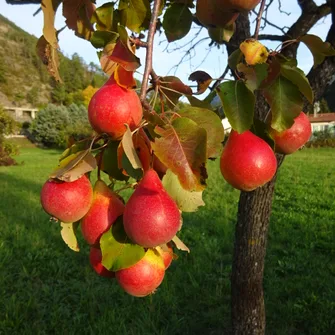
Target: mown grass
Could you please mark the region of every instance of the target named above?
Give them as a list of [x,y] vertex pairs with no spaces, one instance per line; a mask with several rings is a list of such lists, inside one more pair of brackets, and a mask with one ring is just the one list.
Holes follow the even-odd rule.
[[[239,193],[224,182],[220,175],[217,161],[209,163],[209,186],[204,195],[206,206],[195,213],[184,215],[184,224],[181,237],[191,250],[190,254],[178,252],[179,258],[168,270],[164,282],[154,296],[140,299],[127,296],[112,280],[98,277],[88,265],[88,248],[80,238],[81,253],[74,253],[62,242],[57,224],[50,221],[41,208],[39,201],[39,191],[49,172],[56,163],[59,151],[33,148],[22,148],[18,160],[22,165],[0,169],[0,334],[132,334],[136,335],[167,334],[227,334],[229,330],[230,308],[230,278],[234,228]],[[287,158],[279,174],[271,221],[264,283],[267,312],[267,334],[335,334],[335,227],[335,150],[319,149],[308,149]]]

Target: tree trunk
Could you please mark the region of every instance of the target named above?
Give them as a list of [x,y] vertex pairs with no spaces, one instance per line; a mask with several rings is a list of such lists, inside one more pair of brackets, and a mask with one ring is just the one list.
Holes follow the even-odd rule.
[[231,284],[232,303],[231,307],[232,313],[232,327],[234,335],[242,335],[252,334],[256,335],[264,334],[266,322],[263,292],[263,281],[264,263],[266,251],[267,237],[276,177],[266,185],[251,192],[241,192],[238,209],[238,216],[235,234],[235,240]]

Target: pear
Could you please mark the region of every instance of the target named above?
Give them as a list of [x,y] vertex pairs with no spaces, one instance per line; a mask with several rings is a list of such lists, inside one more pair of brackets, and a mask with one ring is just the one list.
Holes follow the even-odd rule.
[[221,172],[226,181],[239,190],[247,191],[251,191],[263,185],[271,180],[276,173],[277,165],[277,161],[273,151],[269,145],[262,139],[255,135],[249,130],[240,134],[233,130],[232,131],[226,145],[223,150],[220,161]]
[[165,266],[161,255],[156,251],[149,248],[146,253],[142,259],[134,265],[128,268],[117,271],[115,274],[116,279],[122,288],[129,294],[136,297],[143,297],[153,293],[156,289],[161,283],[164,278],[165,272]]
[[168,242],[175,236],[180,227],[181,217],[179,209],[174,201],[165,190],[155,170],[149,169],[145,173],[143,178],[126,204],[123,219],[125,231],[132,241],[144,247],[155,247]]
[[254,65],[264,63],[267,61],[269,54],[266,48],[263,44],[258,41],[254,39],[248,39],[241,43],[240,48],[240,49],[244,55],[246,63],[249,65]]
[[124,211],[124,204],[116,194],[109,189],[105,182],[98,180],[95,185],[93,191],[93,202],[88,212],[81,221],[81,228],[83,236],[89,245],[99,247],[99,242],[101,235],[107,231],[120,215],[122,215]]
[[92,203],[93,193],[91,183],[85,174],[81,177],[73,182],[66,182],[53,179],[48,180],[43,186],[41,192],[41,203],[44,210],[49,214],[65,223],[75,222],[81,219],[88,211]]

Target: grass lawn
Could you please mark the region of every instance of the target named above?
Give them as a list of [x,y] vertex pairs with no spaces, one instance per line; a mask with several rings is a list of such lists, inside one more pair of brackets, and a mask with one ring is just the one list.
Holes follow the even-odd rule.
[[[97,276],[90,267],[88,260],[88,248],[80,238],[81,253],[76,253],[67,248],[61,239],[58,224],[51,222],[40,206],[39,195],[42,184],[57,161],[58,151],[33,148],[23,148],[18,160],[24,164],[13,167],[0,167],[0,334],[114,334],[137,335],[174,334],[193,335],[228,334],[230,314],[230,278],[234,228],[239,193],[224,182],[219,172],[218,162],[209,162],[209,186],[205,193],[206,206],[195,213],[184,215],[184,224],[181,237],[191,250],[191,254],[179,253],[180,258],[168,269],[164,282],[154,296],[140,299],[132,297],[123,292],[114,281]],[[264,282],[267,313],[267,334],[284,335],[297,334],[335,334],[335,149],[307,149],[287,158],[279,174],[271,221]]]

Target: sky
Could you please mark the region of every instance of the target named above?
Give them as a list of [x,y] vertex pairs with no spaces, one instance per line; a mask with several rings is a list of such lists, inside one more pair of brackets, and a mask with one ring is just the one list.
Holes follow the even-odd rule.
[[[210,50],[208,46],[210,40],[206,40],[196,48],[196,52],[193,58],[184,62],[178,67],[176,71],[173,68],[179,61],[187,49],[174,50],[179,48],[189,41],[188,36],[174,43],[168,44],[163,33],[161,36],[156,35],[154,49],[153,66],[157,74],[162,76],[169,75],[176,75],[186,84],[193,84],[188,81],[188,77],[193,71],[200,70],[206,71],[214,78],[219,77],[225,69],[227,62],[227,55],[225,47],[218,49],[214,48]],[[0,13],[12,21],[24,30],[37,37],[41,37],[43,26],[43,16],[42,11],[34,17],[33,15],[39,7],[38,5],[8,5],[4,0],[0,0]],[[65,55],[70,56],[76,52],[88,63],[92,62],[99,63],[95,48],[87,41],[79,38],[75,36],[73,31],[66,29],[60,34],[59,45],[61,50]],[[268,20],[279,26],[290,26],[300,16],[300,9],[295,0],[281,0],[282,9],[290,15],[279,12],[279,1],[275,0],[268,13]],[[298,53],[298,66],[307,73],[313,64],[313,59],[306,47],[300,46]],[[331,19],[329,15],[326,19],[320,21],[310,32],[319,36],[324,40],[331,23]],[[144,70],[145,50],[141,49],[137,52],[137,56],[141,59],[142,66],[138,69],[139,73],[136,77],[140,80],[140,75]],[[65,25],[61,9],[59,7],[56,18],[56,29],[59,29]],[[261,41],[270,49],[274,49],[278,46],[279,42]],[[262,33],[266,33],[281,34],[279,30],[268,26]],[[204,28],[198,38],[209,36]],[[97,0],[97,7],[109,1]],[[315,0],[316,4],[320,5],[326,2],[326,0]],[[255,16],[253,14],[250,21],[254,21]],[[197,32],[197,27],[193,27],[193,31]],[[254,25],[251,30],[254,31]]]

